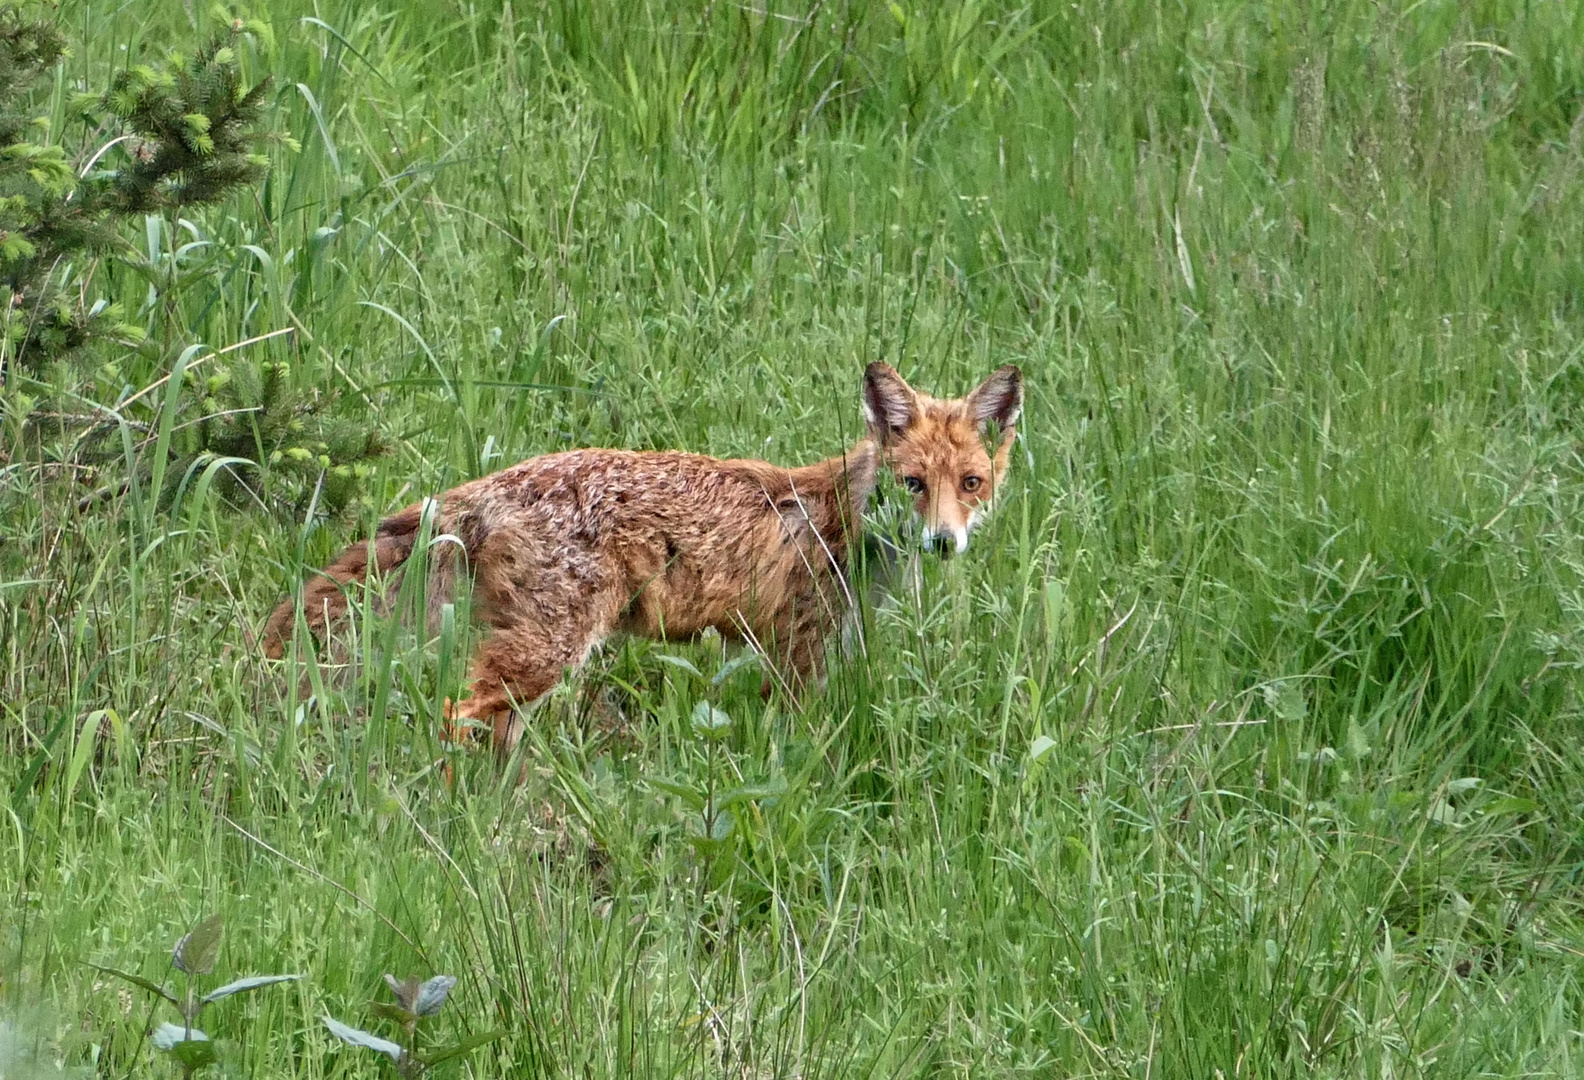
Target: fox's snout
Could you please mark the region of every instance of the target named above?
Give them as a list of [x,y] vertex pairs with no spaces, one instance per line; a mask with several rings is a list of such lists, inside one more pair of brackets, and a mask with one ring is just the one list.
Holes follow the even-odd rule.
[[968,548],[971,531],[983,515],[977,507],[958,502],[954,505],[943,505],[945,497],[921,499],[916,508],[923,522],[922,539],[924,549],[944,558],[965,552]]
[[969,538],[968,530],[964,528],[940,531],[930,526],[926,526],[923,533],[923,544],[925,549],[944,558],[967,550]]
[[959,519],[954,521],[947,515],[939,512],[925,513],[922,537],[924,548],[944,558],[967,551],[972,532],[984,518],[989,504],[987,500],[971,507],[959,503]]

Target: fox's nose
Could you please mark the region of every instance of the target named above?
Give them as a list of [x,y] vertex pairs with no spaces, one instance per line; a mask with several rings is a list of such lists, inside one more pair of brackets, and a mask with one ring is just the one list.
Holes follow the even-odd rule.
[[948,558],[955,553],[957,547],[950,533],[939,533],[929,532],[924,539],[924,546],[932,553],[943,558]]

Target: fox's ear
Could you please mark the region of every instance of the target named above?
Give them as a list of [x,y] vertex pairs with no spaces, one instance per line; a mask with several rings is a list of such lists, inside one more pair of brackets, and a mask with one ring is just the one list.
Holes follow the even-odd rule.
[[870,432],[883,443],[905,431],[915,420],[917,401],[913,391],[893,368],[881,362],[873,362],[865,370],[863,394],[863,412]]
[[997,370],[968,397],[967,402],[970,413],[982,435],[987,432],[992,423],[1003,434],[1015,425],[1021,413],[1023,401],[1022,374],[1017,365],[1005,365]]

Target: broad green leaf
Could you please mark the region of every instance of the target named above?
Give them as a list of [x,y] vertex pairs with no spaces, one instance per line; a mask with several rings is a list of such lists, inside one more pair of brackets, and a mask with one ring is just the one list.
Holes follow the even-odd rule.
[[124,980],[151,992],[171,1002],[180,1005],[180,999],[166,988],[140,976],[102,965],[87,963],[89,967]]
[[721,840],[701,835],[693,835],[686,838],[700,859],[720,859],[732,857],[735,853],[735,846],[728,840]]
[[1059,745],[1054,739],[1046,735],[1039,735],[1031,742],[1028,758],[1031,765],[1037,763]]
[[345,1024],[328,1016],[323,1016],[322,1021],[330,1032],[346,1043],[371,1049],[387,1055],[393,1062],[400,1063],[403,1056],[403,1048],[398,1044]]
[[173,951],[173,963],[180,970],[190,974],[207,974],[212,971],[218,958],[223,930],[223,920],[218,914],[203,921],[179,941]]
[[1524,814],[1538,812],[1541,805],[1532,799],[1514,796],[1504,796],[1489,800],[1481,809],[1482,813],[1487,816],[1506,814]]
[[1284,680],[1279,682],[1265,685],[1261,690],[1266,702],[1278,719],[1292,723],[1300,721],[1306,716],[1307,704],[1298,684],[1290,680]]
[[188,1028],[178,1024],[163,1021],[152,1033],[151,1040],[156,1047],[163,1051],[170,1051],[182,1042],[207,1042],[211,1038],[204,1032],[195,1028]]
[[1347,728],[1347,747],[1349,755],[1356,761],[1362,761],[1368,759],[1372,752],[1368,739],[1364,731],[1356,721],[1350,719]]
[[195,1039],[178,1042],[169,1048],[169,1053],[178,1060],[189,1075],[204,1067],[215,1063],[217,1059],[215,1044],[206,1038],[202,1040]]
[[693,809],[702,811],[706,800],[705,795],[689,783],[662,777],[647,776],[643,781],[648,786],[679,797]]
[[695,665],[685,658],[669,654],[654,654],[654,659],[674,667],[696,677],[702,681],[706,681],[704,675]]
[[232,995],[249,991],[265,986],[300,979],[304,976],[297,974],[284,975],[254,976],[233,981],[211,991],[200,999],[200,1004],[206,1004]]
[[759,659],[758,655],[750,651],[745,651],[721,665],[710,680],[716,687],[722,684],[738,671],[751,665],[757,666]]
[[413,1023],[418,1019],[416,1014],[396,1004],[385,1002],[371,1002],[370,1007],[375,1015],[403,1026]]
[[1050,579],[1045,582],[1043,593],[1045,625],[1047,634],[1053,636],[1059,632],[1062,627],[1066,610],[1065,583],[1058,579]]
[[696,733],[708,739],[719,739],[728,733],[733,722],[728,714],[705,701],[696,702],[692,715],[692,725]]
[[787,785],[783,779],[782,781],[759,785],[745,785],[731,789],[720,794],[717,799],[716,806],[717,810],[725,810],[740,803],[776,797],[786,793]]
[[694,818],[690,823],[692,834],[688,839],[702,851],[726,844],[731,840],[735,829],[735,822],[731,815],[722,813],[716,815],[708,824],[706,831],[705,822]]
[[503,1029],[496,1029],[467,1039],[452,1046],[432,1051],[420,1057],[425,1067],[431,1067],[464,1055],[486,1044],[497,1040],[508,1033]]

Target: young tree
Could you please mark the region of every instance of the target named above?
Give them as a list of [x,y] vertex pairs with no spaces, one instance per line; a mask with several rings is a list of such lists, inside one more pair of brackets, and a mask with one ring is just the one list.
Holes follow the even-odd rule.
[[[72,111],[99,115],[105,141],[74,163],[31,109],[34,90],[61,59],[67,44],[53,24],[27,15],[10,0],[0,0],[0,387],[7,415],[37,419],[36,396],[64,378],[62,362],[85,350],[136,346],[145,332],[127,321],[123,305],[94,294],[96,262],[128,252],[127,227],[148,215],[173,216],[186,208],[215,203],[264,179],[270,161],[257,150],[270,143],[296,144],[263,126],[270,78],[246,85],[236,51],[242,36],[264,27],[239,20],[188,57],[173,57],[164,69],[136,63],[118,72],[103,95],[80,94]],[[377,437],[363,423],[330,417],[323,399],[293,392],[280,363],[236,361],[221,376],[202,379],[184,405],[201,410],[175,453],[188,464],[209,455],[245,458],[259,471],[274,465],[310,480],[324,476],[331,504],[349,496],[362,461],[382,450]],[[174,356],[185,342],[153,342],[163,356]],[[162,471],[173,478],[183,475],[180,467]]]

